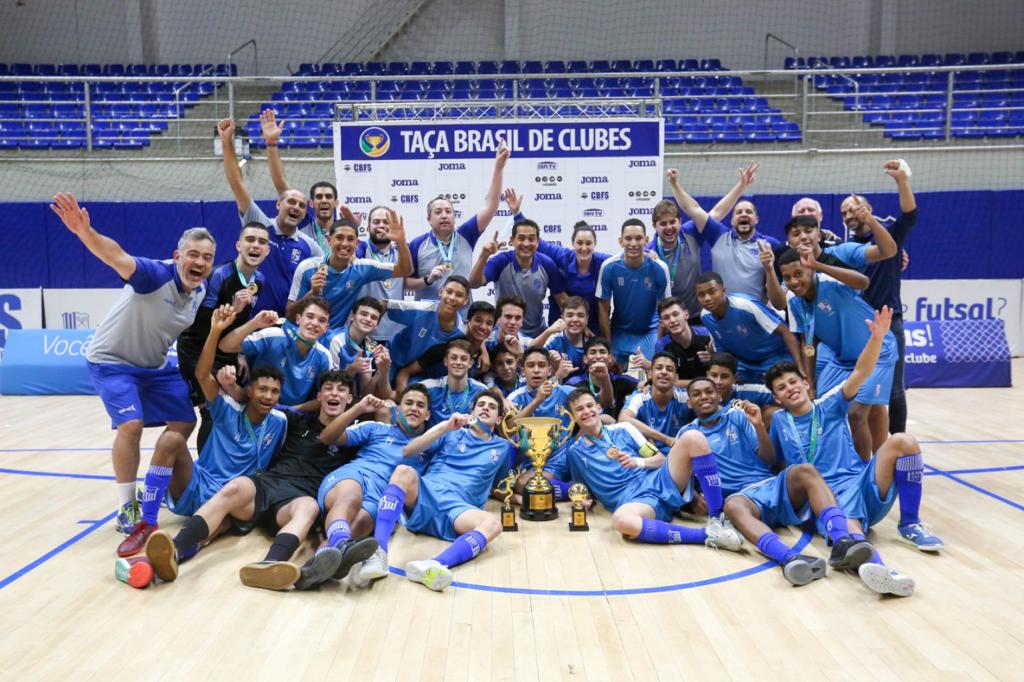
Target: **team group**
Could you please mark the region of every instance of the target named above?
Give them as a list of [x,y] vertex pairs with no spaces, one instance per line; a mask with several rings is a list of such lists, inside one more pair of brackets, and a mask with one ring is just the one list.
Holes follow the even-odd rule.
[[[403,218],[387,206],[352,215],[330,182],[314,183],[308,196],[289,186],[276,145],[282,129],[270,110],[261,119],[272,178],[279,193],[276,217],[268,217],[252,200],[233,152],[233,122],[220,122],[225,174],[242,218],[235,259],[216,265],[214,239],[204,227],[185,230],[170,261],[134,257],[92,227],[87,211],[71,195],[58,193],[51,208],[88,249],[127,283],[86,352],[90,375],[116,430],[112,456],[118,494],[118,577],[136,587],[177,579],[180,565],[218,534],[266,527],[276,534],[265,558],[240,569],[243,584],[273,589],[308,589],[345,576],[354,588],[389,575],[387,548],[396,525],[451,541],[438,556],[406,563],[405,577],[439,591],[451,583],[452,567],[474,558],[503,531],[484,503],[517,468],[529,468],[504,432],[525,416],[572,417],[577,432],[549,457],[543,472],[563,500],[571,482],[583,482],[625,538],[648,543],[689,543],[739,551],[746,540],[779,564],[786,580],[798,586],[826,576],[826,560],[794,551],[771,529],[814,524],[832,548],[827,565],[856,574],[874,592],[910,596],[914,579],[884,564],[865,534],[899,502],[899,539],[932,553],[944,545],[919,518],[923,464],[918,442],[906,432],[899,252],[918,215],[905,161],[884,164],[899,192],[900,216],[883,227],[864,198],[852,194],[841,205],[847,243],[821,228],[821,207],[811,198],[799,200],[786,227],[787,245],[759,232],[756,206],[742,197],[756,179],[757,164],[741,170],[738,183],[708,212],[683,189],[676,170],[666,172],[675,200],[656,203],[649,222],[625,220],[615,255],[596,252],[596,235],[583,221],[574,226],[570,248],[544,239],[515,190],[501,188],[508,150],[499,148],[484,205],[459,226],[451,202],[439,196],[427,205],[428,232],[407,242]],[[165,424],[139,492],[136,487],[143,427]],[[495,237],[476,248],[503,200],[514,216],[508,246]],[[322,524],[324,540],[302,567],[289,561],[303,541]],[[187,520],[174,537],[158,527],[162,503]],[[473,290],[493,282],[497,304],[472,300]],[[677,522],[679,513],[707,515],[702,529]],[[199,407],[198,458],[194,462],[186,442],[196,424]],[[712,271],[700,272],[701,246],[711,250]],[[514,481],[517,497],[531,469]],[[177,366],[166,357],[177,340]]]

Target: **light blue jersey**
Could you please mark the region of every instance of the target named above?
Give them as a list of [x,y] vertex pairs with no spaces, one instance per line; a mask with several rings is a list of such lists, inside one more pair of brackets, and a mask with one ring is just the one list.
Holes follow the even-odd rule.
[[575,345],[570,342],[565,332],[563,332],[550,337],[544,346],[545,350],[554,350],[567,358],[577,370],[583,367],[583,361],[584,351],[582,337],[579,345]]
[[298,405],[308,400],[311,394],[315,392],[316,382],[320,374],[331,369],[331,363],[329,351],[319,343],[315,343],[303,357],[300,353],[297,338],[297,326],[290,322],[285,322],[283,327],[270,327],[254,332],[244,339],[241,346],[251,369],[267,365],[278,368],[284,376],[279,402],[285,405]]
[[[568,425],[568,420],[561,412],[560,408],[568,409],[566,402],[567,397],[573,392],[575,388],[559,384],[555,386],[550,396],[537,407],[532,416],[541,417],[551,417],[563,419],[563,425]],[[537,392],[525,385],[507,395],[508,400],[516,405],[521,409],[527,406],[534,398]]]
[[854,242],[847,242],[824,248],[824,252],[829,254],[839,259],[851,267],[860,271],[864,271],[868,267],[867,254],[867,250],[870,244]]
[[431,449],[430,467],[422,480],[430,485],[436,495],[443,495],[463,501],[473,507],[482,508],[493,490],[509,472],[512,467],[516,454],[514,447],[505,439],[495,436],[489,439],[481,438],[473,429],[463,428],[448,433],[436,442]]
[[749,485],[775,475],[758,455],[759,443],[756,430],[741,410],[725,408],[715,424],[708,426],[696,419],[684,427],[683,431],[694,430],[698,431],[706,437],[717,462],[724,497],[737,492]]
[[521,267],[513,251],[505,251],[492,256],[485,265],[484,272],[485,282],[495,282],[495,299],[511,295],[520,296],[527,304],[523,322],[523,331],[535,337],[545,329],[544,303],[549,291],[553,295],[565,292],[565,286],[561,273],[553,260],[541,253],[536,253],[528,270]]
[[742,380],[754,381],[777,361],[792,358],[783,340],[775,331],[783,322],[779,316],[760,301],[744,294],[731,294],[726,297],[727,301],[726,312],[721,319],[707,309],[701,312],[701,322],[713,338],[716,350],[729,352],[738,358],[739,374]]
[[487,385],[472,379],[468,379],[464,390],[456,392],[451,391],[448,384],[448,376],[438,378],[426,379],[419,382],[425,387],[430,395],[430,417],[427,423],[428,428],[448,419],[454,413],[469,414],[473,403],[477,395],[487,389]]
[[395,263],[370,259],[353,259],[348,266],[338,272],[329,263],[329,257],[318,258],[314,257],[305,260],[296,268],[288,301],[295,301],[304,297],[311,290],[311,280],[321,266],[327,266],[326,283],[321,294],[330,304],[330,328],[334,330],[341,329],[346,325],[353,306],[358,299],[363,286],[371,282],[380,281],[389,281],[395,267]]
[[[629,395],[626,400],[623,409],[630,409],[638,420],[664,435],[675,437],[679,430],[696,417],[687,403],[687,391],[682,388],[673,388],[673,394],[664,409],[660,408],[650,392],[636,391]],[[662,453],[667,455],[672,447],[661,441],[653,442]]]
[[[783,458],[787,464],[810,463],[816,467],[830,486],[834,488],[859,475],[866,465],[860,458],[855,450],[847,418],[850,402],[844,397],[841,384],[814,401],[813,410],[802,416],[795,416],[787,411],[778,412],[773,419],[770,433],[777,456]],[[817,435],[814,452],[809,452],[812,422],[816,424]]]
[[612,301],[611,325],[613,341],[617,331],[622,331],[635,335],[643,335],[656,331],[658,323],[657,302],[670,295],[668,267],[661,261],[646,257],[637,267],[629,267],[621,253],[603,262],[599,273],[596,295],[599,299]]
[[466,322],[460,313],[452,330],[448,331],[441,328],[438,319],[437,310],[440,305],[440,301],[420,301],[416,302],[390,301],[385,317],[405,327],[392,339],[389,345],[393,369],[401,368],[417,360],[432,347],[441,344],[445,344],[452,339],[465,337]]
[[727,404],[735,400],[745,400],[753,403],[763,408],[774,405],[774,396],[770,390],[762,383],[747,383],[743,384],[734,384],[730,395],[722,397],[722,404]]

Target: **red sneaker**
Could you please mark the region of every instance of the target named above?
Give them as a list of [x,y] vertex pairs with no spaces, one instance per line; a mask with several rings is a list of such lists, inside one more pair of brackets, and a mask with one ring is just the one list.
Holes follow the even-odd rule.
[[153,525],[149,525],[144,519],[135,524],[127,538],[118,545],[117,554],[120,557],[127,557],[135,555],[143,550],[149,537],[158,527]]

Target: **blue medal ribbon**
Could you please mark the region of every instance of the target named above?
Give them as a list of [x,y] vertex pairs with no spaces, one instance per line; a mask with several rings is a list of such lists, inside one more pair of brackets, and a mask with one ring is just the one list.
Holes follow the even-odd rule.
[[256,456],[257,463],[259,462],[263,439],[269,419],[269,415],[265,416],[260,425],[258,435],[253,427],[244,408],[243,409],[243,422],[249,436],[252,441]]

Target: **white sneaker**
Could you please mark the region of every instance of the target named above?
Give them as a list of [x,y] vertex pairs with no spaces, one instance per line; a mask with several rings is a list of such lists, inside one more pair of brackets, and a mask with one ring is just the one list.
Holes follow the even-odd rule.
[[433,559],[408,562],[405,567],[406,576],[409,580],[418,582],[435,591],[441,591],[452,583],[453,575],[449,569]]
[[913,578],[881,564],[873,563],[864,563],[858,569],[858,573],[861,579],[870,589],[879,594],[890,594],[902,597],[907,597],[913,595],[915,584]]
[[389,575],[387,553],[383,549],[379,548],[370,557],[359,566],[358,570],[348,580],[353,587],[364,588],[369,585],[372,581],[386,577]]
[[707,536],[705,543],[707,547],[732,551],[739,551],[742,547],[744,543],[744,538],[732,525],[725,517],[709,517],[706,528]]

